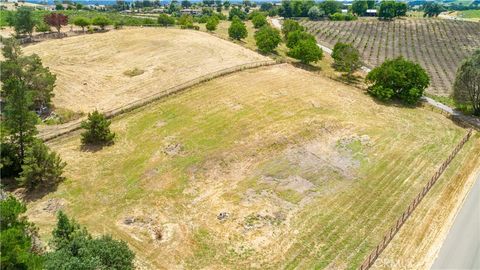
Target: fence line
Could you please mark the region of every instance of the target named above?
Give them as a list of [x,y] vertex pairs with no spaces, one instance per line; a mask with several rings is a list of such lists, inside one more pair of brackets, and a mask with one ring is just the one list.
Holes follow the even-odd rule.
[[443,173],[453,159],[462,148],[472,135],[473,131],[472,129],[469,129],[466,135],[462,139],[456,146],[445,161],[443,162],[432,177],[418,194],[413,200],[408,207],[397,220],[396,222],[384,236],[382,241],[378,244],[364,261],[359,269],[362,270],[366,270],[370,268],[379,256],[387,246],[416,208],[432,187],[437,181]]
[[[146,105],[155,101],[173,94],[175,94],[194,86],[207,81],[234,73],[243,70],[256,68],[264,66],[276,65],[282,63],[271,60],[266,60],[264,61],[259,61],[235,66],[204,75],[180,84],[152,94],[135,101],[129,103],[107,111],[103,111],[108,119],[110,118]],[[48,141],[79,129],[80,129],[80,124],[86,117],[69,122],[51,131],[40,132],[38,136],[41,140]]]

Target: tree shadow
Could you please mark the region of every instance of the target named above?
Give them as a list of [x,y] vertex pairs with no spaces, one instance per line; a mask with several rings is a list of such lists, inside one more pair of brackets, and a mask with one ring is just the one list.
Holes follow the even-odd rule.
[[57,190],[59,184],[67,178],[62,177],[54,184],[46,186],[47,185],[40,185],[36,187],[36,188],[32,190],[27,190],[29,189],[23,187],[19,187],[18,183],[15,178],[11,177],[12,178],[2,178],[2,189],[12,194],[16,197],[20,198],[27,202],[35,201],[41,199],[48,194]]
[[35,201],[41,199],[48,194],[56,191],[60,183],[64,181],[65,179],[63,176],[58,182],[52,185],[46,186],[43,185],[39,186],[35,189],[30,191],[24,190],[23,197],[23,198],[26,202],[30,202]]
[[298,68],[311,72],[320,72],[322,70],[321,67],[309,65],[310,64],[306,64],[299,62],[296,62],[292,63],[292,65]]
[[342,82],[349,84],[353,84],[355,85],[362,82],[362,80],[361,76],[356,75],[352,74],[352,75],[345,74],[341,74],[339,77],[339,80]]
[[89,152],[93,153],[97,152],[101,150],[105,147],[110,145],[112,144],[83,144],[80,146],[80,150],[84,152]]

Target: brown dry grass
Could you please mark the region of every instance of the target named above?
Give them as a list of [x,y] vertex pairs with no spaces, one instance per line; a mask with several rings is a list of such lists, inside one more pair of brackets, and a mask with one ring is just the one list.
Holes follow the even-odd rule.
[[[318,75],[285,64],[240,72],[204,83],[183,93],[118,117],[111,126],[117,134],[115,145],[93,152],[82,152],[78,133],[49,143],[68,164],[65,174],[68,180],[60,185],[57,191],[29,205],[28,217],[40,227],[41,236],[46,240],[55,221],[54,215],[43,210],[47,199],[57,199],[64,203],[66,212],[95,233],[109,233],[128,242],[137,254],[139,264],[152,269],[198,268],[221,269],[270,268],[356,268],[428,179],[465,132],[442,116],[425,108],[407,108],[399,106],[379,104],[357,89]],[[123,220],[130,215],[138,219],[134,225],[124,225]],[[456,160],[450,169],[453,175],[464,165]],[[219,221],[216,216],[223,211],[230,213],[228,220]],[[164,238],[155,241],[151,232],[161,230]],[[462,153],[475,151],[474,144],[468,144]],[[368,138],[364,144],[357,140],[357,135]]]
[[467,146],[473,150],[467,151],[461,151],[452,164],[453,169],[461,164],[462,169],[457,171],[448,169],[432,189],[382,254],[374,264],[372,269],[429,269],[438,253],[445,238],[453,222],[454,218],[466,195],[475,181],[477,174],[480,170],[480,134],[476,133],[471,139]]
[[[54,105],[74,111],[88,112],[96,109],[104,111],[116,108],[138,99],[197,77],[233,66],[268,59],[242,47],[197,31],[159,28],[134,28],[117,31],[112,31],[103,34],[85,35],[57,40],[50,40],[24,48],[25,53],[37,53],[43,61],[57,76],[57,86],[55,90]],[[132,77],[123,74],[135,68],[145,70],[143,74]]]

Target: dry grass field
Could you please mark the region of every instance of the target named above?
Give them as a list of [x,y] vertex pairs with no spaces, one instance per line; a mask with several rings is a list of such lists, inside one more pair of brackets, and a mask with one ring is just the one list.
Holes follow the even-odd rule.
[[78,112],[89,112],[95,108],[104,111],[119,107],[162,90],[203,75],[234,66],[268,59],[242,47],[198,31],[158,28],[134,28],[100,34],[86,35],[56,40],[45,41],[25,48],[25,53],[37,53],[43,61],[57,76],[57,84],[55,91],[54,106]]
[[452,85],[454,81],[456,71],[461,62],[476,49],[480,48],[480,23],[462,21],[435,19],[413,18],[388,22],[373,20],[362,20],[349,22],[337,21],[302,21],[312,34],[316,35],[318,41],[325,46],[333,48],[337,41],[352,43],[361,53],[365,64],[371,67],[381,64],[385,59],[403,56],[420,64],[427,70],[432,80],[431,86],[428,90],[431,95],[448,96],[452,93]]
[[[117,136],[115,144],[96,151],[81,150],[79,133],[49,142],[68,164],[65,173],[67,180],[54,192],[29,204],[29,219],[39,225],[41,234],[46,240],[55,221],[54,210],[63,209],[94,233],[109,233],[128,242],[137,254],[138,266],[150,269],[269,269],[356,268],[421,188],[463,135],[464,130],[428,108],[408,108],[377,103],[362,91],[316,74],[284,64],[239,72],[201,84],[185,92],[115,118],[112,127]],[[479,143],[470,142],[460,153],[460,160],[478,160]],[[457,159],[449,169],[449,176],[462,175],[466,169]],[[426,199],[423,205],[436,207],[440,202]],[[435,188],[441,189],[450,183],[444,178]]]

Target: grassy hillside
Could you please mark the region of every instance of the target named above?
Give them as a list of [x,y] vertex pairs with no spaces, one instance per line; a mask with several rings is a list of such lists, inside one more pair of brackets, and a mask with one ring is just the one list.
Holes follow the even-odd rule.
[[[141,266],[156,269],[241,268],[356,268],[448,154],[466,131],[426,108],[415,109],[377,103],[357,89],[285,64],[260,69],[244,71],[207,82],[184,93],[129,113],[114,120],[112,127],[117,134],[116,144],[102,149],[82,150],[78,134],[49,142],[68,164],[66,171],[67,180],[53,193],[29,205],[29,218],[40,226],[40,231],[45,240],[55,220],[52,209],[62,208],[95,233],[109,233],[128,242],[136,252]],[[470,144],[461,152],[467,156],[475,152],[474,145]],[[455,163],[450,172],[460,171],[461,164]]]

